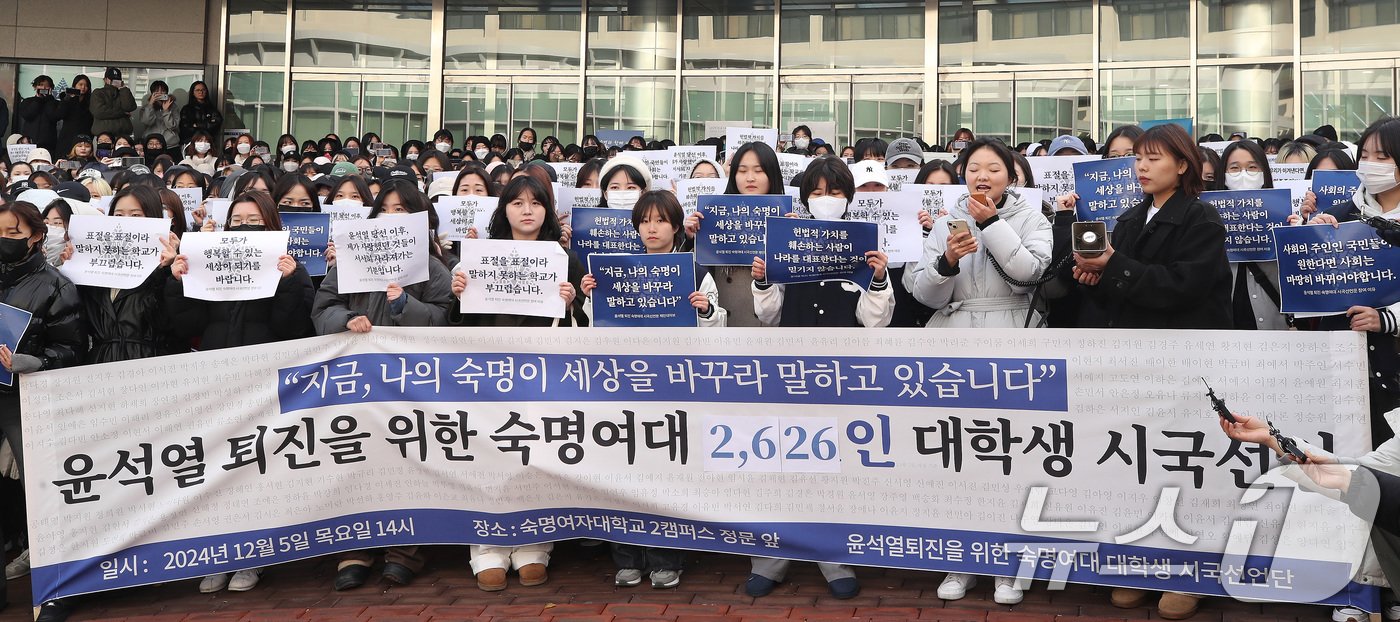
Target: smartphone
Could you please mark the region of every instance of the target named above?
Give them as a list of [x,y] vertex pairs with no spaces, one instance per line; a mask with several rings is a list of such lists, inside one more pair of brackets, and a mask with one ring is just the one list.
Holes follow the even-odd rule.
[[369,148],[372,152],[377,154],[380,150],[384,150],[387,146],[381,142],[373,142],[369,144]]
[[389,149],[380,147],[372,150],[373,155],[377,157],[382,157],[386,158],[392,156],[393,152]]
[[252,152],[257,155],[264,156],[269,155],[269,149],[265,147],[255,147]]
[[162,94],[155,98],[159,101],[168,101],[171,97],[167,94]]
[[144,159],[139,157],[123,157],[121,160],[121,166],[125,168],[144,164]]
[[963,233],[969,232],[969,225],[967,221],[962,219],[950,219],[947,224],[950,233],[950,237]]
[[967,147],[967,141],[954,141],[952,144],[952,148],[956,150],[961,150]]
[[986,194],[982,193],[973,193],[970,198],[983,205],[988,206],[994,206]]
[[112,86],[116,88],[120,89],[124,87],[124,81],[120,80],[116,80],[112,81]]
[[58,168],[68,170],[76,170],[81,169],[82,163],[77,161],[63,160],[58,163]]
[[341,150],[346,153],[348,157],[353,158],[359,155],[360,151],[358,148],[344,148]]
[[71,96],[77,96],[81,95],[81,91],[77,89],[73,89],[69,88],[71,89],[66,89],[66,93]]
[[1108,242],[1106,224],[1102,221],[1081,221],[1072,223],[1071,232],[1072,251],[1086,257],[1095,257],[1106,251]]

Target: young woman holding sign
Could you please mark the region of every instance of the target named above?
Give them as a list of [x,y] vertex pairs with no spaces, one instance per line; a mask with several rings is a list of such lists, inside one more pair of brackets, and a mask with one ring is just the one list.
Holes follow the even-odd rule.
[[[562,233],[549,188],[533,176],[525,175],[511,180],[502,191],[499,204],[491,219],[487,236],[492,240],[557,241]],[[499,591],[507,588],[507,570],[512,567],[518,572],[521,586],[536,586],[547,582],[552,542],[512,547],[476,545],[470,546],[471,568],[477,579],[479,588],[484,591]],[[576,299],[577,284],[583,277],[583,269],[573,252],[565,248],[568,259],[568,280],[559,283],[559,295],[565,302],[566,317],[562,319],[502,314],[455,315],[459,306],[454,305],[454,315],[464,323],[483,326],[572,326],[582,312]],[[459,300],[467,289],[468,279],[464,272],[458,271],[451,276],[451,294]]]
[[[831,280],[805,283],[771,284],[766,282],[767,267],[764,259],[755,257],[751,266],[753,307],[764,325],[788,327],[859,327],[878,328],[888,326],[893,316],[894,298],[888,277],[886,255],[878,249],[865,252],[868,264],[876,271],[869,292],[847,281]],[[843,161],[833,157],[822,157],[813,161],[804,173],[800,188],[801,201],[816,220],[845,220],[856,188],[851,170]],[[791,560],[751,556],[751,573],[745,585],[746,594],[756,597],[767,596],[785,577]],[[860,587],[850,566],[830,563],[817,563],[832,596],[839,599],[853,598],[859,594]]]
[[[1234,328],[1242,330],[1287,330],[1289,326],[1287,319],[1280,311],[1279,274],[1277,261],[1231,263],[1232,283],[1232,317]],[[1273,178],[1267,157],[1262,148],[1251,139],[1232,142],[1222,153],[1224,172],[1224,187],[1229,190],[1256,190],[1273,188]]]
[[[775,152],[767,143],[753,142],[739,146],[730,162],[731,171],[725,195],[762,195],[783,193],[784,189],[780,166]],[[729,310],[729,326],[742,327],[757,327],[762,325],[755,311],[751,291],[753,279],[749,271],[740,266],[727,266],[710,269],[719,289],[719,304]],[[685,227],[687,235],[693,241],[704,215],[697,211],[687,216]]]
[[[338,276],[331,250],[327,254],[329,270],[314,298],[312,316],[316,334],[321,335],[343,332],[369,333],[373,326],[445,326],[454,303],[451,293],[448,268],[441,261],[435,238],[429,234],[428,281],[406,285],[390,283],[383,292],[339,293]],[[377,198],[368,218],[372,219],[384,214],[431,212],[426,199],[410,181],[389,181]],[[426,562],[417,545],[386,548],[383,578],[392,583],[403,585],[410,583]],[[375,556],[375,550],[360,550],[340,555],[334,588],[339,591],[357,588],[368,579]]]
[[[165,285],[165,299],[172,328],[177,337],[184,339],[200,338],[200,350],[252,345],[300,338],[311,335],[309,316],[315,291],[307,271],[290,256],[284,254],[278,258],[277,265],[282,275],[274,296],[260,300],[221,302],[204,301],[184,296],[183,278],[189,271],[189,261],[185,255],[178,255],[171,267],[171,278]],[[225,231],[275,231],[281,229],[280,217],[268,193],[254,191],[241,195],[234,200],[224,226]],[[258,584],[262,568],[205,576],[199,586],[200,593],[214,593],[226,588],[230,591],[249,591]]]
[[[631,211],[631,220],[641,239],[645,252],[649,254],[681,252],[686,241],[683,209],[673,193],[668,191],[650,191],[640,195]],[[697,311],[700,327],[725,327],[727,319],[727,311],[718,304],[718,290],[711,275],[704,271],[702,267],[696,266],[698,281],[696,290],[689,295],[689,300]],[[582,309],[592,320],[594,302],[590,295],[596,286],[596,281],[590,272],[581,280],[581,290],[585,298]],[[636,566],[621,566],[625,568],[639,568]]]

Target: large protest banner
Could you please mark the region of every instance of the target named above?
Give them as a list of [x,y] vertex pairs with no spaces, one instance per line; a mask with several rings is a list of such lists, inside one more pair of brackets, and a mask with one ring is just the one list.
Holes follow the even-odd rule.
[[1281,311],[1286,313],[1333,314],[1344,313],[1353,306],[1384,307],[1400,301],[1400,249],[1388,244],[1367,224],[1352,221],[1336,226],[1325,224],[1275,228],[1273,232],[1280,277]]
[[1075,191],[1079,196],[1076,207],[1078,219],[1082,221],[1103,221],[1111,231],[1120,214],[1143,200],[1143,193],[1136,174],[1134,160],[1127,158],[1113,158],[1100,160],[1074,163]]
[[[521,544],[584,537],[665,547],[886,567],[1015,575],[1023,559],[1035,562],[1037,578],[1210,594],[1238,593],[1237,579],[1275,586],[1264,598],[1376,605],[1376,589],[1349,582],[1369,531],[1332,500],[1283,488],[1248,488],[1275,460],[1266,449],[1234,444],[1222,434],[1199,379],[1203,375],[1238,414],[1265,414],[1283,432],[1349,457],[1370,450],[1364,340],[1355,332],[976,330],[927,330],[894,338],[859,328],[776,333],[771,329],[600,330],[572,339],[534,329],[378,327],[370,334],[345,333],[295,341],[21,375],[34,600],[208,575],[356,549],[409,544]],[[182,382],[177,378],[210,368],[230,382]]]

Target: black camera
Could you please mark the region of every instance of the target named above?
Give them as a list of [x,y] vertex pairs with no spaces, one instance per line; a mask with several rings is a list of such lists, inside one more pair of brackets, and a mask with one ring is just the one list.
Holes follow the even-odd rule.
[[1080,221],[1072,223],[1071,234],[1072,251],[1086,257],[1096,257],[1107,250],[1108,240],[1105,222],[1099,221]]
[[78,89],[70,88],[65,90],[66,95],[72,97],[77,97],[81,95],[81,91]]

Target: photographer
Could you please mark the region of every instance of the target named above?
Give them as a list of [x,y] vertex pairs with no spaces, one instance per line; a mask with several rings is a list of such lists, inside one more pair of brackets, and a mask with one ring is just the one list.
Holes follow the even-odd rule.
[[24,99],[17,105],[18,126],[15,132],[30,138],[32,143],[51,151],[57,148],[57,124],[61,117],[58,101],[51,96],[54,84],[51,78],[45,75],[40,75],[33,80],[32,85],[35,90],[35,96]]
[[124,84],[120,70],[114,67],[108,67],[104,75],[104,86],[93,93],[91,103],[93,121],[92,130],[96,132],[107,132],[121,136],[131,136],[133,129],[129,113],[136,111],[137,106],[131,91]]
[[[163,81],[158,80],[151,83],[150,94],[144,104],[135,111],[135,121],[141,126],[142,135],[149,137],[154,134],[159,134],[163,140],[165,147],[162,152],[169,154],[172,147],[179,145],[179,111],[175,105],[175,98],[169,94],[169,86]],[[148,146],[147,160],[153,160],[158,154],[150,154]]]
[[71,88],[64,91],[59,100],[59,115],[62,121],[58,135],[59,150],[54,153],[69,153],[74,146],[78,137],[92,135],[93,117],[89,109],[92,92],[90,79],[85,75],[78,75],[73,79]]

